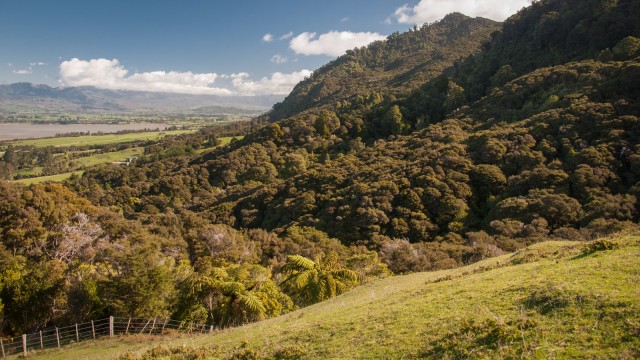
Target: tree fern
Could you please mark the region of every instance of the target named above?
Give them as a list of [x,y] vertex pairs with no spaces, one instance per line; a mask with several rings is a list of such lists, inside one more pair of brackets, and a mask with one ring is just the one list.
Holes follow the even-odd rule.
[[288,261],[283,267],[281,271],[288,276],[281,284],[283,290],[291,296],[299,305],[303,306],[308,305],[334,297],[346,291],[357,284],[357,274],[353,271],[344,267],[339,261],[336,254],[331,253],[323,259],[321,257],[314,261],[299,255],[293,255],[288,257]]

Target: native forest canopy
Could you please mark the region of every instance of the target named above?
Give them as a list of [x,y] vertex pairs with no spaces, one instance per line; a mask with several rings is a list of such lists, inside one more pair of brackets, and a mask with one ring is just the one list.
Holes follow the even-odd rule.
[[[333,297],[380,276],[458,267],[551,239],[588,240],[638,226],[640,189],[640,0],[539,0],[501,23],[454,13],[437,22],[390,35],[387,39],[349,52],[315,71],[269,112],[242,130],[245,137],[203,152],[196,149],[217,131],[215,127],[159,141],[128,166],[104,164],[62,183],[23,185],[0,179],[0,335],[14,335],[108,316],[139,317],[162,316],[225,327],[272,317]],[[4,167],[19,157],[20,149],[3,154]]]

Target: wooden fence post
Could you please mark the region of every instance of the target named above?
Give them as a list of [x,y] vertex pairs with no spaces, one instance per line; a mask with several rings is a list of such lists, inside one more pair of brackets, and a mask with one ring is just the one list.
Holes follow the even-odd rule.
[[129,325],[130,327],[131,318],[129,318],[125,332],[125,335],[128,335]]
[[26,358],[27,354],[27,335],[25,334],[22,335],[23,353]]
[[95,321],[91,320],[92,332],[92,336],[94,340],[95,338],[95,331],[94,322]]
[[43,348],[43,342],[42,331],[39,332],[40,338],[41,351]]
[[166,317],[164,322],[163,323],[162,329],[162,333],[164,333],[164,331],[166,324],[167,323],[169,318],[167,317]]
[[213,328],[214,328],[212,324],[210,327],[209,333],[213,333]]
[[57,327],[55,329],[56,335],[57,345],[59,349],[60,347],[60,341],[58,328]]
[[6,357],[3,343],[2,339],[0,337],[0,347],[2,351],[2,357],[4,358]]
[[140,334],[142,334],[146,328],[149,323],[150,321],[151,323],[151,319],[149,319],[146,323],[142,330],[141,329]]
[[75,326],[76,334],[76,339],[78,343],[79,341],[79,336],[78,325],[76,322]]
[[156,322],[157,317],[154,317],[153,321],[152,326],[149,333],[151,335],[154,329]]
[[112,337],[114,336],[114,318],[115,317],[111,316],[109,318],[109,336]]

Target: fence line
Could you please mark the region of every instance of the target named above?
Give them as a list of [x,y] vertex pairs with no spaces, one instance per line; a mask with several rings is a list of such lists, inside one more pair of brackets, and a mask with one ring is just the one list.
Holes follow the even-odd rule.
[[171,319],[167,317],[159,318],[128,318],[111,316],[108,318],[61,327],[56,327],[29,334],[24,334],[20,337],[10,338],[0,338],[0,346],[2,358],[21,353],[26,356],[29,351],[35,351],[53,348],[59,348],[70,344],[102,337],[112,337],[118,335],[131,335],[138,334],[159,335],[168,330],[172,330],[184,333],[210,333],[215,328],[211,325],[198,324]]

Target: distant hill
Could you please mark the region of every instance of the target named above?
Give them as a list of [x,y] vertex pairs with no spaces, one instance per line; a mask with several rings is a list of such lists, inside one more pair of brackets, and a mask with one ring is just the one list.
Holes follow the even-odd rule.
[[227,114],[258,113],[265,111],[282,98],[282,96],[230,96],[198,95],[169,93],[111,90],[98,89],[93,87],[78,87],[56,88],[40,84],[20,83],[5,85],[0,85],[0,113],[8,113],[18,111],[29,111],[34,110],[46,112],[85,112],[92,113],[115,112],[155,112],[192,111],[201,112],[208,107]]

